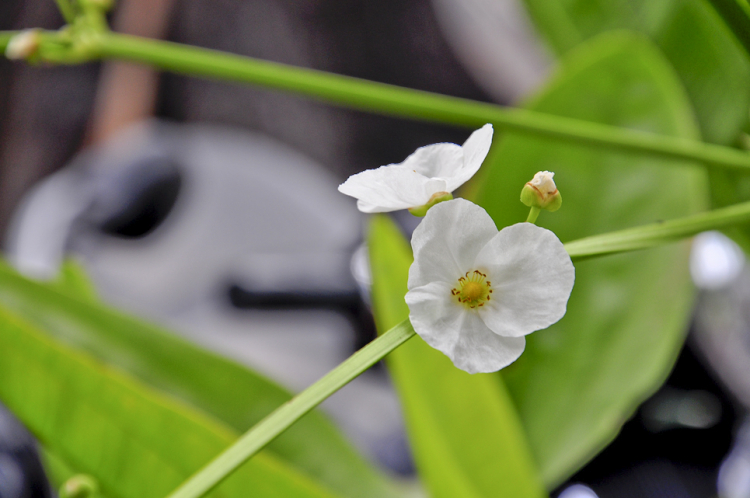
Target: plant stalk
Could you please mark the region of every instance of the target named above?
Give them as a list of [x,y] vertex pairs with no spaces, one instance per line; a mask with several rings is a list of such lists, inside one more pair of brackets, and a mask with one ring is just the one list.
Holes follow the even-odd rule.
[[728,226],[750,221],[750,202],[745,202],[728,207],[675,219],[632,228],[589,237],[566,243],[565,248],[572,259],[580,259],[648,248],[691,236],[703,231],[723,228]]
[[406,320],[388,331],[358,351],[333,370],[255,425],[231,446],[173,492],[168,498],[198,498],[209,492],[241,465],[303,416],[335,392],[362,373],[389,353],[415,335],[410,322]]
[[124,60],[149,64],[168,71],[243,83],[248,83],[298,93],[339,105],[384,114],[459,125],[476,128],[488,122],[506,130],[528,133],[585,144],[681,159],[696,160],[712,165],[745,170],[750,168],[750,154],[730,148],[689,140],[644,132],[542,113],[520,108],[511,108],[329,73],[200,48],[118,34],[110,33],[102,36],[99,41],[99,53],[102,58]]
[[[512,108],[417,90],[309,69],[296,67],[202,48],[108,32],[87,41],[87,48],[95,58],[123,60],[146,64],[177,73],[240,83],[257,85],[296,93],[341,106],[389,115],[477,128],[488,122],[507,131],[533,134],[584,145],[602,147],[629,152],[643,153],[676,159],[700,161],[708,165],[741,170],[750,170],[750,154],[731,148],[691,140],[644,132],[543,113],[520,108]],[[0,49],[4,49],[13,32],[0,32]]]

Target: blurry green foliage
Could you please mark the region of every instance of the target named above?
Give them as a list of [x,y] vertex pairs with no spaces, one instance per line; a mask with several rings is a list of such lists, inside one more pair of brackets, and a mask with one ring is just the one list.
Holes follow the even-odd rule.
[[[544,0],[524,0],[529,12],[541,34],[556,54],[563,55],[583,41],[609,30],[623,28],[639,32],[649,37],[661,50],[676,72],[686,90],[696,115],[702,136],[705,141],[728,145],[737,144],[742,128],[747,124],[750,105],[750,61],[747,53],[729,28],[707,0],[564,0],[551,2]],[[712,207],[722,207],[750,199],[750,174],[711,168],[709,172]],[[724,230],[746,250],[750,252],[750,224]]]
[[750,62],[738,41],[711,6],[704,0],[561,0],[552,2],[544,0],[524,0],[530,14],[543,38],[547,40],[553,51],[562,56],[583,42],[599,34],[616,29],[628,29],[645,35],[655,43],[675,70],[686,90],[695,111],[702,134],[706,141],[723,144],[732,143],[747,120],[750,103]]
[[[0,303],[63,344],[93,356],[107,365],[124,371],[152,387],[179,398],[231,427],[231,434],[242,433],[291,397],[289,393],[265,378],[245,368],[191,344],[164,331],[157,327],[115,311],[96,301],[86,277],[75,263],[67,262],[58,281],[43,285],[23,278],[5,264],[0,264]],[[396,486],[361,457],[340,434],[327,418],[313,411],[264,450],[345,496],[354,495],[368,497],[396,497],[401,495]],[[0,347],[0,362],[4,361],[5,352]]]
[[[0,306],[0,379],[0,398],[51,451],[77,471],[94,476],[107,496],[121,498],[162,498],[232,442],[236,436],[229,428],[180,402],[175,401],[69,347],[60,344],[17,315]],[[271,455],[258,456],[219,486],[212,496],[245,497],[250,489],[255,497],[330,497],[334,495]]]

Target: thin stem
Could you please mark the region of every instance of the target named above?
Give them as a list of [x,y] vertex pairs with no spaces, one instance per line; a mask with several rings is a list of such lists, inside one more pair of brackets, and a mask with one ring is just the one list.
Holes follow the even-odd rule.
[[[542,113],[520,108],[510,108],[308,69],[295,67],[207,49],[113,33],[107,33],[87,42],[87,48],[99,58],[125,60],[147,64],[178,73],[262,86],[302,94],[338,105],[390,115],[471,127],[478,127],[488,122],[506,130],[539,135],[586,145],[604,147],[617,150],[651,154],[670,158],[700,161],[708,165],[741,170],[750,169],[750,154],[734,149],[687,139],[666,136]],[[7,33],[0,33],[0,49],[4,49],[9,37]]]
[[539,207],[531,206],[529,214],[526,220],[526,222],[531,223],[535,223],[541,210]]
[[508,130],[536,134],[558,139],[628,151],[634,151],[681,159],[697,160],[712,165],[740,169],[750,169],[750,154],[730,148],[684,139],[654,134],[541,113],[519,108],[510,108],[328,73],[199,48],[111,33],[99,38],[98,54],[105,59],[123,59],[152,65],[170,71],[262,86],[295,92],[339,105],[386,114],[473,127],[478,127],[488,122]]
[[736,224],[750,221],[750,201],[724,208],[676,219],[585,238],[566,243],[565,247],[571,258],[579,259],[647,248],[685,238],[706,230],[717,229]]
[[4,53],[8,44],[12,38],[22,31],[0,31],[0,53]]
[[66,23],[69,24],[73,23],[76,15],[76,11],[73,5],[67,0],[55,0],[55,1],[62,16]]
[[168,498],[198,498],[211,490],[241,465],[303,416],[324,400],[416,334],[407,319],[364,347],[322,378],[273,412],[253,427],[231,446],[173,492]]

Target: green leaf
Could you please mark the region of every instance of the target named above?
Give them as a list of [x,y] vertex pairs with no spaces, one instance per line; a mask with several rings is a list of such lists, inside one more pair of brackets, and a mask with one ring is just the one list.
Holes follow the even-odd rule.
[[703,0],[665,0],[656,2],[647,0],[564,0],[553,2],[542,0],[524,0],[538,28],[558,54],[564,54],[582,42],[604,32],[615,29],[629,29],[646,35],[661,49],[681,79],[693,104],[703,136],[707,141],[725,144],[734,141],[747,118],[747,110],[750,105],[750,64],[741,46],[715,11]]
[[[527,349],[520,359],[502,372],[519,412],[534,454],[548,485],[557,485],[606,445],[641,402],[662,383],[682,344],[694,294],[687,270],[688,245],[681,243],[645,251],[576,262],[576,282],[565,317],[556,325],[527,337]],[[524,220],[529,210],[518,201],[522,186],[539,170],[552,170],[565,202],[558,212],[541,214],[537,223],[554,231],[564,241],[698,212],[706,208],[706,181],[702,168],[690,164],[591,149],[507,133],[493,153],[494,162],[486,169],[477,202],[487,209],[500,228]],[[688,100],[667,62],[648,40],[637,35],[621,32],[592,39],[564,59],[559,72],[529,107],[535,110],[689,138],[698,136]]]
[[46,473],[46,475],[53,489],[57,489],[69,478],[78,473],[63,459],[58,455],[50,451],[47,447],[42,446],[38,448]]
[[87,299],[91,301],[98,301],[98,296],[93,282],[90,280],[83,267],[79,262],[73,259],[66,259],[61,266],[59,273],[56,279],[48,283],[49,286],[62,292],[75,295],[83,299]]
[[[679,76],[693,105],[705,141],[723,144],[734,144],[747,121],[750,102],[750,64],[747,55],[731,30],[706,0],[665,0],[656,2],[647,0],[567,0],[551,2],[544,0],[524,0],[539,29],[558,53],[563,54],[581,42],[607,30],[625,28],[643,33],[659,46]],[[713,207],[722,207],[750,199],[750,174],[711,168],[709,175]],[[750,223],[724,231],[750,253]]]
[[[520,424],[509,396],[500,379],[491,375],[470,375],[454,367],[448,358],[416,337],[395,351],[386,360],[402,400],[409,437],[421,478],[434,498],[486,498],[502,496],[530,498],[546,496],[538,477]],[[411,249],[391,220],[383,215],[372,219],[368,242],[373,274],[373,302],[378,329],[383,332],[408,317],[408,309],[404,301],[408,270],[412,260]]]
[[[23,278],[5,264],[0,264],[0,302],[65,344],[88,353],[107,364],[126,371],[148,385],[176,396],[227,424],[238,433],[244,432],[273,410],[291,398],[289,393],[265,378],[235,363],[201,349],[159,328],[110,309],[92,300],[85,284],[86,277],[69,265],[65,278],[50,285],[37,283]],[[357,453],[327,418],[314,410],[268,446],[267,451],[345,496],[356,496],[377,498],[402,496],[394,484]]]
[[[60,456],[70,467],[95,477],[105,495],[120,498],[160,498],[168,493],[233,441],[237,436],[227,427],[180,402],[171,399],[127,376],[113,370],[87,356],[60,344],[5,308],[0,308],[0,398],[51,452]],[[212,496],[237,497],[252,496],[281,497],[333,497],[329,492],[268,454],[260,454],[220,486]]]

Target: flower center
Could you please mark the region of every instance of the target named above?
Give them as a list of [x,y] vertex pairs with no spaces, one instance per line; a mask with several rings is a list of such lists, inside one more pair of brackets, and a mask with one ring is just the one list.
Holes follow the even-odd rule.
[[466,272],[465,276],[459,277],[457,287],[453,288],[451,293],[457,300],[461,304],[470,309],[472,309],[483,306],[485,302],[490,300],[493,291],[491,287],[491,282],[487,279],[487,275],[475,269],[474,271]]

